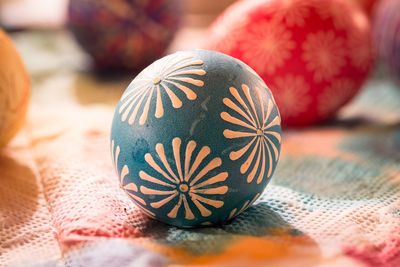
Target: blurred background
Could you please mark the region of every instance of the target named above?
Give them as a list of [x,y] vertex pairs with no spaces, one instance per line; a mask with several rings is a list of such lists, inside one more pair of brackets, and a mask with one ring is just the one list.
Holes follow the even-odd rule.
[[[140,62],[133,63],[138,66],[136,69],[129,66],[122,72],[114,72],[108,71],[124,60],[128,52],[124,51],[120,52],[121,59],[114,57],[116,62],[106,62],[89,55],[88,51],[99,51],[95,54],[107,53],[105,46],[113,46],[109,38],[104,42],[88,37],[91,28],[86,28],[84,32],[79,32],[80,23],[87,23],[92,15],[94,20],[98,19],[99,15],[94,12],[91,16],[85,3],[91,1],[71,1],[70,18],[71,22],[69,29],[73,29],[76,39],[68,29],[68,0],[0,0],[0,26],[10,33],[20,53],[32,79],[34,91],[42,91],[47,86],[42,86],[44,81],[59,79],[65,81],[55,80],[59,87],[69,83],[66,90],[71,91],[73,89],[81,104],[101,102],[109,102],[115,104],[128,83],[142,69],[156,59],[175,51],[202,47],[204,42],[207,38],[205,34],[207,28],[226,8],[236,1],[234,0],[212,0],[156,1],[157,2],[164,2],[166,13],[171,12],[175,16],[170,24],[166,19],[165,23],[172,34],[160,41],[160,45],[149,50],[154,51],[153,55],[144,55]],[[372,4],[379,1],[367,0],[347,0],[353,3],[360,4],[360,9],[364,8],[370,18],[374,17]],[[46,100],[49,96],[61,98],[63,90],[59,90],[38,94]],[[152,6],[151,1],[144,0],[136,2],[140,5]],[[110,26],[109,32],[112,32],[113,20],[103,22]],[[99,76],[94,71],[103,69],[107,70]],[[108,43],[99,48],[93,43]],[[79,10],[83,10],[86,15],[79,17]],[[108,34],[106,26],[104,32],[99,33],[104,36]],[[81,18],[87,16],[87,22],[82,22]],[[70,74],[79,74],[71,78],[66,72]],[[376,77],[378,67],[373,69]],[[102,78],[112,77],[109,81]],[[71,87],[71,79],[75,81]],[[107,90],[114,87],[116,90]],[[113,7],[112,0],[109,5]],[[148,11],[150,16],[152,11]],[[51,73],[55,75],[47,75]]]
[[[86,28],[84,32],[79,32],[82,21],[78,9],[85,10],[89,20],[89,12],[85,3],[91,1],[71,1],[72,10],[70,18],[71,22],[69,28],[74,31],[76,40],[67,28],[69,0],[0,0],[0,26],[10,33],[16,44],[30,73],[34,85],[42,75],[54,71],[59,74],[61,70],[73,72],[80,71],[78,78],[77,88],[88,86],[87,82],[95,82],[98,77],[93,77],[93,65],[97,66],[96,70],[105,68],[107,76],[112,76],[108,70],[123,61],[127,52],[120,52],[122,59],[115,58],[117,62],[104,62],[89,55],[88,51],[96,51],[100,49],[91,43],[103,43],[99,40],[91,41],[92,37],[85,37],[85,33],[90,32],[90,28]],[[140,67],[135,69],[128,66],[128,72],[124,71],[125,77],[119,77],[118,81],[123,80],[122,84],[118,83],[114,86],[120,89],[117,93],[114,91],[100,90],[91,96],[95,102],[101,99],[102,92],[106,94],[105,101],[109,100],[109,94],[116,94],[116,100],[127,83],[141,70],[157,58],[175,51],[202,47],[208,36],[204,36],[207,28],[226,8],[236,1],[234,0],[186,0],[182,1],[154,1],[158,2],[165,2],[167,12],[175,13],[174,21],[169,24],[165,21],[171,32],[170,36],[165,37],[159,45],[148,50],[155,51],[153,56],[147,55],[134,64]],[[380,1],[368,0],[347,0],[358,5],[368,14],[369,18],[373,17],[374,4]],[[90,88],[79,92],[88,95],[81,97],[90,103]],[[115,85],[105,82],[94,86],[101,88]],[[151,6],[150,1],[133,1],[142,5]],[[97,54],[106,53],[105,44]],[[113,21],[104,21],[112,28]],[[101,17],[93,13],[94,19]],[[55,76],[47,76],[49,80]],[[179,26],[172,26],[175,22]],[[118,6],[118,0],[114,3]]]
[[[2,7],[0,15],[1,15],[1,21],[3,26],[9,28],[61,28],[66,22],[68,0],[1,0],[0,2]],[[185,10],[184,14],[186,23],[190,26],[206,26],[228,6],[236,0],[222,0],[216,1],[206,0],[202,1],[196,0],[185,0]],[[35,13],[31,11],[35,9]]]
[[[38,116],[42,113],[61,111],[64,106],[105,104],[113,110],[123,92],[136,74],[155,60],[175,51],[204,47],[204,42],[209,40],[210,27],[215,20],[218,25],[212,29],[213,39],[229,39],[229,19],[239,24],[243,14],[235,14],[234,9],[225,17],[226,21],[216,19],[230,6],[239,1],[231,0],[138,0],[131,1],[121,0],[110,1],[102,0],[0,0],[0,27],[5,30],[12,39],[28,71],[32,84],[32,96],[28,118]],[[386,123],[397,123],[399,119],[400,95],[399,85],[394,76],[389,74],[387,67],[382,64],[375,43],[373,52],[376,57],[373,63],[367,62],[366,70],[361,80],[361,88],[353,88],[358,94],[346,94],[346,88],[340,88],[341,92],[327,96],[332,103],[332,114],[338,114],[332,125],[352,123],[361,123],[367,121]],[[355,14],[363,13],[373,26],[376,9],[379,3],[397,4],[396,0],[344,0],[352,3]],[[390,42],[400,37],[390,36],[390,30],[397,29],[393,18],[394,24],[378,25],[379,33],[386,34],[384,41],[394,47]],[[287,106],[295,108],[298,96],[297,85],[288,85]],[[393,69],[399,69],[398,50],[382,48],[390,52],[388,56],[394,63]],[[158,20],[159,26],[146,23],[148,18]],[[281,114],[285,107],[280,106],[280,100],[274,92]],[[368,45],[365,41],[366,51],[362,46],[358,51],[369,53]],[[385,15],[392,15],[395,19],[396,8],[392,14],[383,14],[381,21],[385,22]],[[332,9],[331,17],[341,13]],[[335,99],[337,94],[346,100]],[[309,114],[316,113],[311,107]],[[271,82],[264,79],[269,87]],[[133,6],[124,6],[128,2]],[[122,20],[114,19],[114,15]],[[315,126],[312,122],[308,126]],[[342,108],[344,102],[348,103]]]
[[[67,27],[69,0],[0,0],[0,27],[9,33],[22,57],[33,83],[33,95],[35,103],[50,105],[54,102],[49,100],[55,97],[63,102],[71,98],[82,104],[102,103],[107,104],[116,104],[120,96],[130,82],[140,70],[117,72],[107,72],[105,76],[94,73],[92,59],[77,42]],[[213,20],[228,6],[235,0],[183,0],[185,1],[161,1],[178,10],[179,24],[178,29],[173,30],[173,38],[167,43],[164,51],[149,60],[153,60],[171,52],[199,47],[202,42],[204,33]],[[47,84],[57,84],[57,90]],[[149,1],[135,1],[147,5]],[[139,64],[143,68],[151,62]],[[180,3],[175,8],[173,2]]]
[[[0,25],[8,31],[27,30],[61,30],[66,27],[67,21],[68,0],[0,0]],[[204,29],[211,24],[214,19],[226,8],[236,0],[220,0],[216,1],[208,0],[201,1],[197,0],[184,0],[182,2],[184,11],[181,13],[183,26],[171,46],[170,51],[193,48],[197,47],[203,36]]]

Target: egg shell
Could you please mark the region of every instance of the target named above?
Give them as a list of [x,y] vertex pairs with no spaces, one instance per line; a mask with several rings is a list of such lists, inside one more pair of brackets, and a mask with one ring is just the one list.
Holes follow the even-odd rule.
[[228,54],[243,61],[255,70],[263,79],[272,91],[276,100],[282,116],[282,124],[288,126],[307,126],[333,118],[336,112],[356,95],[369,74],[373,61],[370,24],[364,12],[349,2],[338,0],[255,0],[237,2],[231,6],[210,26],[204,46],[205,48]]
[[379,2],[376,8],[376,12],[374,15],[373,23],[374,39],[380,56],[384,61],[390,72],[396,77],[400,80],[400,1],[396,0],[383,0]]
[[101,0],[72,0],[69,2],[68,15],[68,25],[76,39],[83,49],[92,56],[94,62],[94,66],[97,70],[104,71],[115,70],[119,71],[124,70],[138,72],[164,54],[169,44],[179,27],[182,15],[182,0],[154,0],[150,1],[132,0],[121,0],[117,1]]
[[26,70],[18,53],[9,37],[0,29],[0,110],[0,148],[4,147],[16,134],[20,129],[24,123],[30,97],[30,81]]
[[373,13],[374,8],[376,3],[380,1],[374,0],[348,0],[351,2],[356,4],[362,8],[367,14],[369,16],[371,16]]
[[112,124],[111,141],[112,158],[122,187],[135,203],[149,216],[166,223],[180,227],[190,227],[217,224],[235,217],[251,205],[261,194],[272,176],[279,158],[281,137],[280,115],[271,93],[265,84],[255,72],[242,62],[224,54],[203,50],[195,50],[175,53],[156,61],[140,73],[127,88],[118,104]]

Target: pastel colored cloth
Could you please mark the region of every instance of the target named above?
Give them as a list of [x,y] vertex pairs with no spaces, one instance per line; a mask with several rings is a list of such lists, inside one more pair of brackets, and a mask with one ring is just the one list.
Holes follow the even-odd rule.
[[136,245],[131,242],[121,239],[106,238],[104,239],[100,239],[96,241],[83,243],[81,245],[67,253],[62,261],[52,260],[31,264],[26,262],[21,264],[21,266],[36,267],[47,267],[66,266],[85,267],[89,266],[106,267],[115,267],[126,266],[130,267],[139,266],[151,266],[156,267],[165,266],[166,262],[164,257],[159,254]]
[[[79,55],[68,36],[63,34],[21,33],[14,36],[33,78],[33,100],[25,128],[0,155],[0,265],[57,263],[62,266],[72,256],[75,262],[86,262],[89,267],[99,263],[92,258],[112,256],[116,262],[123,261],[136,250],[145,253],[161,264],[241,266],[400,266],[400,90],[393,84],[378,75],[366,85],[365,90],[351,105],[342,110],[340,118],[332,123],[296,131],[285,130],[281,158],[276,172],[265,192],[255,204],[231,222],[220,226],[191,229],[180,229],[149,219],[135,206],[118,186],[118,181],[111,162],[109,138],[111,122],[116,102],[131,78],[114,81],[93,78],[89,75],[76,73]],[[71,55],[67,57],[59,56],[52,66],[40,65],[36,58],[46,58],[50,53]],[[114,244],[112,249],[106,249],[108,244]]]

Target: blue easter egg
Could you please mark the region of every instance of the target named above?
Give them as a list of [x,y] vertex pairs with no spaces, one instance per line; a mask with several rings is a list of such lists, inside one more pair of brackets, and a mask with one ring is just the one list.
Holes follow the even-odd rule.
[[195,50],[174,53],[154,62],[140,73],[130,84],[119,101],[112,124],[111,141],[112,158],[122,187],[132,200],[136,204],[149,216],[168,224],[180,227],[190,227],[217,224],[235,217],[249,207],[262,193],[274,172],[279,158],[281,142],[281,121],[279,112],[270,90],[255,72],[248,66],[235,58],[216,52],[204,50]]

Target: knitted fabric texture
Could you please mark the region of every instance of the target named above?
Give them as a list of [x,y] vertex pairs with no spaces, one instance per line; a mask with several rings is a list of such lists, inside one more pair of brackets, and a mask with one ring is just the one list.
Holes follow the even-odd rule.
[[56,260],[45,261],[32,264],[28,262],[23,263],[18,266],[31,267],[70,267],[68,266],[81,267],[93,266],[102,267],[113,267],[126,266],[130,267],[137,266],[151,266],[156,267],[165,266],[166,262],[164,257],[156,253],[143,248],[123,239],[116,239],[110,238],[108,239],[101,239],[91,242],[82,243],[74,249],[64,255],[64,259],[60,261]]
[[[275,174],[263,195],[254,205],[232,221],[220,226],[194,229],[180,229],[149,219],[135,206],[118,186],[118,181],[111,162],[109,147],[109,134],[114,105],[92,105],[87,103],[87,94],[96,99],[110,99],[111,92],[102,89],[104,82],[91,80],[66,71],[62,73],[52,73],[51,78],[34,81],[36,92],[25,128],[0,155],[0,265],[34,263],[63,264],[73,257],[75,263],[87,262],[87,267],[102,264],[94,260],[99,255],[112,255],[116,262],[124,260],[135,251],[130,246],[141,246],[141,252],[151,250],[164,255],[169,263],[230,266],[250,266],[260,264],[264,266],[316,266],[400,266],[400,91],[392,84],[378,78],[371,81],[358,99],[344,110],[337,121],[317,127],[300,130],[286,130],[283,137],[282,155]],[[121,238],[130,242],[114,244],[122,250],[106,249],[104,238]],[[158,254],[152,254],[160,265],[165,263]],[[78,90],[83,82],[88,89],[85,94]],[[100,244],[87,247],[86,242],[96,242]],[[122,89],[120,84],[105,83]],[[53,99],[55,87],[59,96]],[[115,92],[115,102],[121,92]]]

